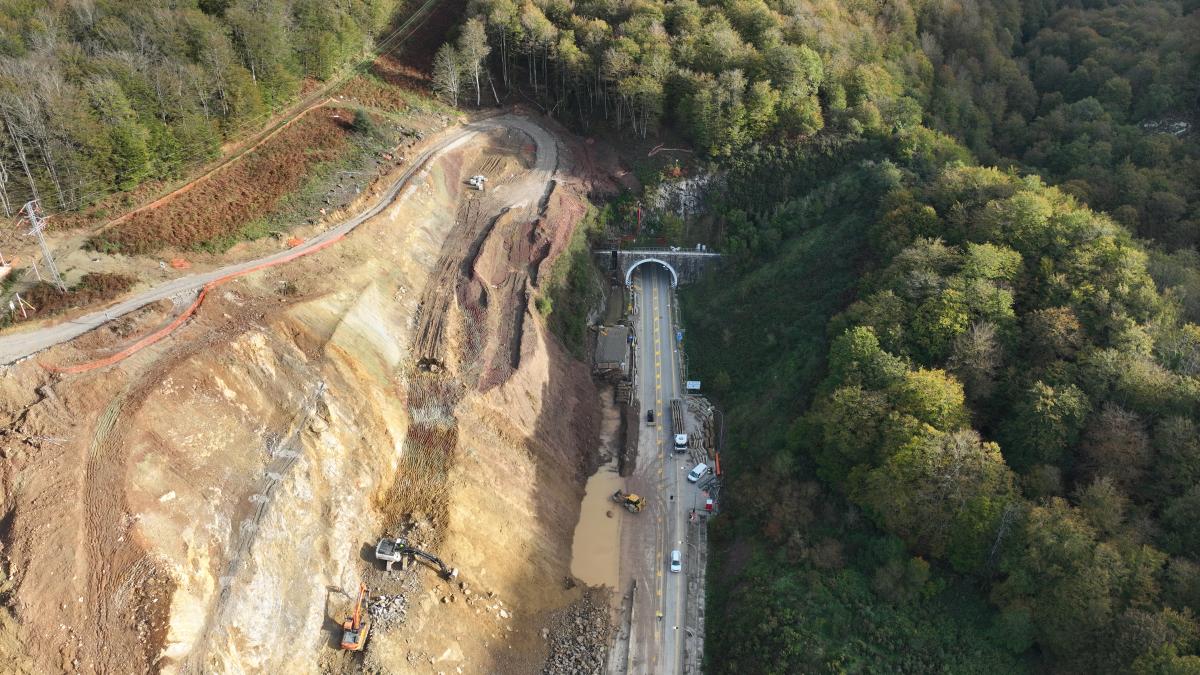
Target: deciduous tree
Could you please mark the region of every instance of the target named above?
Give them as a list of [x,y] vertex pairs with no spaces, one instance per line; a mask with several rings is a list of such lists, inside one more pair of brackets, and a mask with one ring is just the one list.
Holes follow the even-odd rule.
[[462,79],[463,69],[460,55],[455,47],[449,44],[444,44],[438,51],[433,62],[433,88],[440,98],[449,105],[457,107],[459,98],[462,88]]

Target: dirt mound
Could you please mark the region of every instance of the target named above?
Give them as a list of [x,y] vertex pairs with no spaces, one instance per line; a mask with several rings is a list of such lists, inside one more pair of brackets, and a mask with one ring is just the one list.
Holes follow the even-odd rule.
[[523,323],[534,313],[530,305],[530,289],[537,285],[540,270],[548,268],[569,243],[571,232],[586,210],[580,198],[555,184],[535,220],[524,219],[523,212],[509,211],[497,217],[487,229],[477,254],[470,263],[470,276],[459,283],[458,297],[470,324],[469,329],[479,335],[474,341],[488,345],[479,356],[481,370],[477,388],[485,391],[506,381],[521,364]]
[[543,270],[549,271],[557,257],[568,247],[575,226],[585,215],[587,207],[578,194],[556,183],[547,199],[543,217],[539,224],[538,231],[545,241],[545,253],[531,262],[530,276],[535,285],[539,285]]
[[570,675],[599,673],[603,671],[613,629],[610,616],[609,597],[610,591],[603,589],[590,590],[579,600],[555,615],[549,628],[543,629],[543,635],[548,641],[550,653],[542,670],[543,675]]

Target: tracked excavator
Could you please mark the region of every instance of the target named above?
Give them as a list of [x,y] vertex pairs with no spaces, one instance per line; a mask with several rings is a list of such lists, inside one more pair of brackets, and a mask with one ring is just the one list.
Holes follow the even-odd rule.
[[343,633],[341,641],[341,649],[351,651],[360,651],[364,648],[370,627],[370,620],[366,613],[364,605],[369,597],[369,593],[365,584],[360,584],[360,590],[351,616],[347,617],[342,624]]
[[616,502],[624,506],[630,513],[638,513],[644,508],[645,502],[643,498],[635,494],[630,493],[626,493],[621,490],[617,490],[612,496],[612,501]]
[[423,560],[438,570],[439,576],[447,580],[452,580],[458,576],[458,570],[447,565],[439,558],[430,553],[408,545],[404,538],[397,538],[393,539],[383,538],[378,541],[375,551],[376,558],[385,562],[387,571],[392,571],[395,562],[401,562],[407,557]]

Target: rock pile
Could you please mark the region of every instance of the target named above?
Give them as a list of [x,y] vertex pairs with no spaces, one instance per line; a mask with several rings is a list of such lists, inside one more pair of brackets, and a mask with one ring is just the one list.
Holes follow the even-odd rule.
[[375,630],[384,630],[405,623],[408,606],[406,595],[381,595],[372,597],[369,609],[369,613],[375,626]]
[[609,605],[606,591],[595,589],[588,591],[583,597],[554,616],[550,627],[542,629],[542,637],[548,641],[549,654],[542,671],[544,675],[595,674],[603,672],[608,652],[612,629]]

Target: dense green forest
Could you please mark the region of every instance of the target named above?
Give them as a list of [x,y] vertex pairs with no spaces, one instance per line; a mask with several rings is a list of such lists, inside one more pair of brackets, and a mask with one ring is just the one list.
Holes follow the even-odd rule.
[[[684,132],[712,157],[727,157],[750,144],[808,137],[819,132],[880,131],[921,124],[956,135],[983,163],[1032,169],[1144,237],[1174,249],[1200,244],[1200,144],[1189,130],[1200,93],[1196,62],[1200,57],[1200,23],[1195,2],[1071,2],[1000,0],[966,3],[953,0],[878,3],[786,0],[660,1],[473,0],[464,36],[486,34],[496,72],[504,82],[540,96],[549,112],[585,127],[599,119],[643,137],[665,122]],[[488,53],[468,38],[457,49],[472,68]],[[449,88],[456,92],[472,78],[460,78]]]
[[1200,97],[1196,63],[1200,56],[1200,17],[1195,12],[1198,3],[1121,3],[1048,3],[1018,7],[982,4],[976,17],[964,12],[924,11],[922,45],[935,67],[935,84],[927,109],[934,125],[960,135],[982,162],[1029,166],[1096,209],[1106,210],[1135,233],[1170,247],[1193,247],[1200,242],[1200,149],[1195,134],[1186,134]]
[[222,140],[265,120],[270,111],[296,96],[304,78],[326,79],[347,62],[362,55],[389,20],[397,0],[151,0],[0,0],[0,206],[7,217],[36,192],[50,211],[79,209],[114,191],[131,189],[146,179],[174,177],[187,165],[214,156]]
[[726,517],[714,522],[707,655],[711,672],[1200,672],[1200,486],[1200,270],[1200,142],[1194,128],[1200,108],[1200,7],[1196,2],[1022,1],[682,0],[474,0],[461,36],[438,55],[442,94],[483,99],[478,70],[572,125],[647,137],[668,126],[687,137],[724,184],[709,199],[727,269],[683,294],[692,368],[728,412]]

